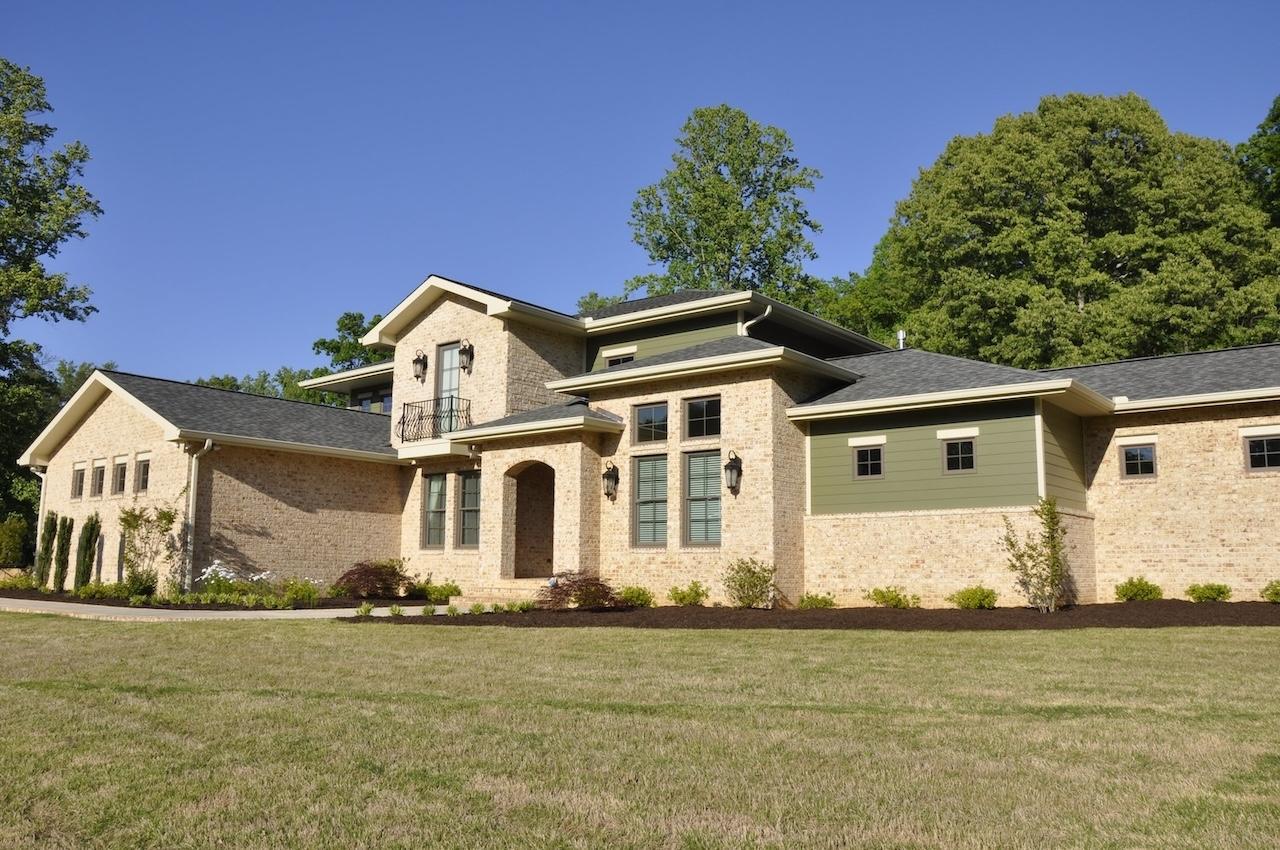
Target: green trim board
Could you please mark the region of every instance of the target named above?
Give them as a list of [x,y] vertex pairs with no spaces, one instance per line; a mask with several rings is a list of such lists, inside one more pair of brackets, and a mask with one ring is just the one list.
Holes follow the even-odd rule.
[[1086,490],[1086,472],[1083,449],[1083,427],[1080,417],[1049,403],[1042,402],[1042,420],[1045,480],[1045,495],[1055,497],[1060,506],[1084,511],[1087,507]]
[[[1038,498],[1037,447],[1035,404],[1031,399],[818,421],[809,423],[810,505],[812,514],[862,513],[867,512],[996,507],[1034,504]],[[944,472],[942,431],[963,434],[975,430],[975,470],[962,473]],[[855,480],[853,470],[854,449],[849,442],[884,436],[883,469],[880,478]]]
[[685,348],[718,339],[738,335],[738,313],[727,312],[667,323],[656,327],[650,326],[603,336],[587,341],[586,358],[590,372],[606,368],[606,360],[601,352],[617,348],[634,346],[636,350],[632,355],[636,360]]

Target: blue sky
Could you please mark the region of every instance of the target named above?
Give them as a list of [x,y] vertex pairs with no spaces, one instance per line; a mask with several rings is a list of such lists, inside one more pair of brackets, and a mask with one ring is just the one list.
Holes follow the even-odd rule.
[[0,53],[45,77],[62,139],[81,138],[93,151],[85,182],[106,208],[87,240],[68,247],[51,265],[92,287],[99,312],[85,324],[24,322],[16,330],[59,357],[120,363],[125,369],[179,378],[322,362],[309,348],[342,311],[385,312],[429,273],[440,273],[568,311],[588,288],[611,292],[648,267],[626,224],[634,192],[666,169],[679,126],[693,107],[727,102],[790,132],[801,160],[825,174],[808,203],[823,227],[811,271],[826,276],[864,269],[896,202],[953,135],[987,131],[998,115],[1032,109],[1045,93],[1140,93],[1178,130],[1239,142],[1250,134],[1280,90],[1275,40],[1280,14],[1275,3],[926,4],[678,3],[593,4],[399,3],[11,3],[0,31]]

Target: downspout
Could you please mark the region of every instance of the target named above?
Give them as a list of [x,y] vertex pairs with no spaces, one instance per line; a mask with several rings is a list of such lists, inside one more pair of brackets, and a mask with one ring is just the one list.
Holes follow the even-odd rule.
[[38,557],[38,551],[41,526],[44,521],[45,486],[47,471],[47,467],[40,467],[32,466],[31,471],[40,479],[40,494],[38,502],[37,524],[35,531],[35,538]]
[[209,438],[204,441],[204,446],[190,455],[187,489],[186,547],[185,565],[183,581],[185,591],[191,591],[193,586],[195,534],[195,519],[197,507],[197,500],[199,465],[199,459],[205,454],[212,450],[214,446],[213,440]]
[[766,305],[766,310],[759,316],[749,320],[742,324],[742,336],[749,336],[750,328],[754,325],[764,320],[771,314],[772,308],[772,304]]

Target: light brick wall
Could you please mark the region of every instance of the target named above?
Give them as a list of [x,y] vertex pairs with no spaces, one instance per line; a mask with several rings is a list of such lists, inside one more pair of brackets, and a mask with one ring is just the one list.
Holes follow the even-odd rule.
[[[1220,581],[1232,586],[1235,600],[1257,600],[1259,591],[1268,581],[1280,579],[1280,548],[1275,537],[1280,515],[1280,471],[1246,472],[1241,427],[1275,424],[1280,432],[1280,402],[1125,415],[1086,420],[1085,451],[1090,476],[1089,509],[1096,515],[1095,532],[1100,601],[1113,601],[1115,584],[1139,574],[1162,586],[1166,597],[1181,598],[1188,584]],[[1117,437],[1155,434],[1157,441],[1157,476],[1153,479],[1121,479]]]
[[[429,576],[436,582],[455,581],[465,590],[492,582],[496,575],[484,575],[482,571],[480,549],[460,548],[457,543],[458,472],[479,468],[479,464],[463,458],[420,461],[418,466],[402,470],[402,486],[406,493],[402,514],[400,555],[406,560],[406,568],[412,574],[424,580]],[[431,473],[446,474],[445,539],[443,547],[429,549],[422,546],[423,504],[425,489],[425,476]],[[483,494],[484,478],[482,473],[482,497],[481,520],[483,525],[488,506]],[[485,540],[482,526],[482,546]]]
[[[71,587],[74,571],[75,549],[84,521],[96,510],[102,522],[101,558],[95,571],[105,583],[115,581],[123,569],[120,559],[120,511],[132,507],[173,507],[184,513],[188,457],[180,445],[164,440],[161,427],[131,402],[114,394],[108,394],[54,452],[49,464],[44,485],[44,511],[52,510],[75,521],[66,586]],[[111,466],[116,456],[129,456],[129,462],[124,495],[110,495]],[[141,452],[150,452],[149,488],[145,494],[135,494],[135,458]],[[90,497],[89,471],[95,459],[105,462],[107,470],[103,497]],[[71,499],[72,470],[78,461],[87,462],[84,497]],[[163,577],[168,570],[167,562],[159,567]]]
[[569,396],[546,389],[546,382],[584,372],[584,342],[580,339],[521,323],[509,322],[507,326],[509,334],[507,414],[551,404],[568,402]]
[[360,560],[398,557],[401,551],[402,474],[399,466],[298,453],[223,446],[201,457],[195,530],[194,569],[197,575],[215,559],[245,568],[270,571],[275,577],[306,577],[331,581]]

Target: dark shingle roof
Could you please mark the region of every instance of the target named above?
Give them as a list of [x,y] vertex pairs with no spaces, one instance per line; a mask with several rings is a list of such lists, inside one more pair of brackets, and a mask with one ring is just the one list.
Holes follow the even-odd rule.
[[777,344],[745,336],[731,336],[717,339],[684,348],[646,357],[587,373],[591,375],[620,373],[633,369],[674,363],[701,358],[749,352],[759,350],[777,348]]
[[469,426],[466,430],[551,421],[573,416],[583,416],[605,422],[620,423],[624,420],[619,417],[606,411],[596,410],[589,407],[587,399],[580,397],[572,397],[569,401],[545,406],[513,414],[497,419]]
[[302,402],[274,398],[115,371],[103,371],[111,380],[179,429],[324,447],[381,453],[394,457],[396,452],[390,447],[390,416]]
[[672,293],[624,301],[587,313],[579,314],[579,318],[600,319],[637,312],[644,310],[685,303],[731,294],[737,290],[679,290]]
[[858,381],[808,403],[812,405],[874,400],[908,395],[959,390],[1025,382],[1043,381],[1047,378],[1034,372],[914,349],[897,349],[832,359],[828,361],[863,376]]
[[1081,366],[1041,370],[1046,377],[1070,377],[1107,396],[1125,396],[1133,400],[1242,390],[1280,386],[1280,342],[1203,352],[1168,355]]

